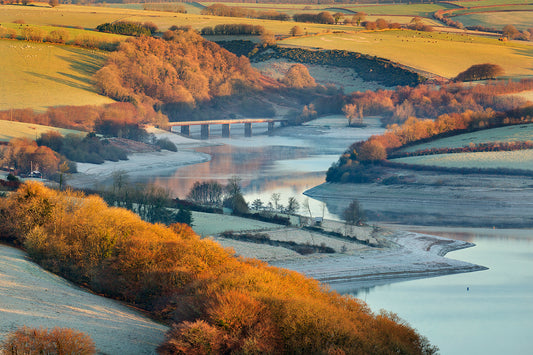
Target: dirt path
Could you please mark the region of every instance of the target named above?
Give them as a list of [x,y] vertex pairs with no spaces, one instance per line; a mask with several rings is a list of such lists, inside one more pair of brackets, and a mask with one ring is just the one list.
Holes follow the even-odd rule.
[[58,327],[74,328],[90,335],[101,354],[156,354],[155,348],[163,342],[167,327],[154,322],[121,303],[89,293],[57,276],[46,271],[30,261],[23,251],[0,244],[0,342],[10,332],[21,326],[53,328]]

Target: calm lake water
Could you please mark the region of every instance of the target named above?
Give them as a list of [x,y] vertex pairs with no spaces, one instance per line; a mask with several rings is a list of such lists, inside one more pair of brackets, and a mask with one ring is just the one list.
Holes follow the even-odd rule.
[[[488,267],[487,271],[446,276],[396,283],[364,290],[353,290],[352,294],[366,301],[374,311],[384,309],[396,313],[441,349],[441,354],[531,354],[533,347],[533,230],[446,229],[435,227],[419,227],[407,226],[401,228],[475,242],[475,247],[451,253],[447,256]],[[303,127],[288,127],[277,132],[275,136],[258,136],[244,139],[241,129],[232,127],[232,139],[216,138],[212,140],[224,145],[203,148],[199,150],[213,155],[210,162],[180,168],[171,176],[154,177],[151,181],[171,189],[178,197],[185,197],[194,181],[217,180],[223,184],[233,176],[240,176],[245,198],[249,203],[258,197],[267,204],[273,193],[281,193],[281,204],[286,204],[287,198],[295,196],[301,203],[307,198],[301,194],[306,190],[324,182],[325,171],[351,143],[382,132],[378,120],[370,120],[367,128],[347,128],[345,119],[341,117],[331,117],[314,121]],[[308,199],[313,215],[337,219],[320,201]],[[265,131],[267,127],[254,126],[254,134]],[[215,136],[222,134],[214,129],[211,133]]]
[[359,298],[365,300],[374,311],[384,309],[394,312],[438,346],[441,354],[532,354],[533,344],[533,229],[522,230],[447,229],[440,228],[403,226],[404,229],[473,242],[475,247],[448,253],[448,257],[466,261],[488,267],[486,271],[459,274],[395,283],[352,293]]

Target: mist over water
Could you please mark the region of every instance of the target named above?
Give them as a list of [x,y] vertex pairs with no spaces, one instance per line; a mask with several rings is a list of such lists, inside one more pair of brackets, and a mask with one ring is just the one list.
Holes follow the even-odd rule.
[[[168,176],[153,177],[150,181],[171,190],[176,197],[185,198],[196,181],[214,180],[226,185],[227,180],[234,176],[240,177],[244,196],[248,203],[259,198],[267,205],[273,193],[279,193],[281,197],[280,203],[285,205],[289,197],[296,197],[301,204],[307,199],[303,192],[325,181],[325,172],[353,142],[366,139],[372,135],[384,132],[378,118],[368,118],[366,128],[347,127],[346,117],[337,115],[314,120],[302,126],[278,128],[272,136],[267,135],[267,124],[253,124],[253,137],[248,138],[244,137],[244,128],[237,125],[231,127],[231,138],[222,138],[221,126],[212,125],[209,143],[219,144],[213,146],[198,148],[197,151],[209,154],[212,158],[209,162],[178,168],[174,173]],[[323,216],[327,218],[338,219],[336,215],[329,213],[324,203],[308,198],[313,216]],[[191,138],[200,138],[200,126],[191,126]],[[308,211],[299,211],[307,215]]]

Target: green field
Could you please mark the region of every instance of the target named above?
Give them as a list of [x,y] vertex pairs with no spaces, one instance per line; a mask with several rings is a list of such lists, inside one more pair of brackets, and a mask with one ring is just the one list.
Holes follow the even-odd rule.
[[290,38],[278,43],[283,44],[314,48],[345,50],[373,55],[391,60],[416,69],[449,78],[455,77],[458,73],[465,70],[473,64],[488,63],[498,64],[504,68],[506,77],[524,77],[533,75],[533,47],[527,43],[505,42],[500,42],[496,39],[470,36],[466,35],[431,32],[419,32],[404,30],[390,30],[388,31],[364,32],[348,34],[328,34],[299,38]]
[[81,132],[81,131],[58,128],[53,127],[34,124],[25,123],[0,120],[0,142],[8,142],[14,138],[26,138],[34,140],[38,138],[42,134],[47,132],[52,131],[58,132],[63,135],[72,134],[86,134],[86,132]]
[[521,4],[525,4],[530,3],[532,2],[529,0],[480,0],[478,1],[453,1],[449,3],[451,3],[458,6],[465,7],[469,8],[470,7],[489,6],[496,5]]
[[402,149],[403,152],[412,152],[429,149],[450,148],[455,148],[466,147],[471,144],[475,144],[495,142],[533,141],[533,124],[527,124],[523,125],[516,125],[477,131],[440,139],[426,143],[417,145]]
[[473,26],[478,25],[495,28],[501,30],[505,25],[510,24],[514,25],[518,30],[525,30],[533,27],[533,5],[530,12],[519,11],[511,12],[488,12],[454,17],[454,19],[462,23],[466,26]]
[[103,64],[106,58],[106,53],[93,50],[87,50],[69,46],[44,44],[13,40],[0,40],[0,93],[0,110],[23,108],[31,108],[43,111],[46,107],[68,105],[97,105],[114,102],[111,99],[97,94],[93,86],[92,76]]
[[11,23],[7,22],[8,23],[0,23],[0,26],[10,29],[14,29],[17,33],[18,38],[22,40],[23,34],[23,29],[27,27],[31,27],[36,28],[43,32],[45,37],[52,31],[58,30],[67,32],[69,36],[68,42],[74,41],[78,38],[83,37],[90,37],[95,39],[100,42],[114,43],[123,41],[127,39],[127,36],[100,32],[92,30],[88,30],[76,28],[68,27],[60,27],[48,25],[20,24]]
[[[332,4],[318,5],[296,4],[276,4],[242,3],[224,3],[224,5],[231,6],[235,6],[253,9],[257,11],[275,10],[281,12],[291,15],[295,13],[316,13],[321,11],[338,12],[350,13],[363,12],[374,15],[391,15],[414,16],[424,16],[429,17],[434,12],[443,9],[451,9],[457,7],[446,3],[436,4],[392,4],[376,5]],[[214,4],[214,2],[201,2],[202,5],[207,6]]]
[[[234,24],[247,23],[262,26],[274,33],[287,36],[296,23],[289,21],[279,21],[226,17],[208,16],[167,12],[104,7],[68,5],[62,5],[54,9],[47,7],[43,7],[3,5],[0,12],[0,23],[5,24],[18,20],[22,20],[28,24],[69,26],[90,29],[96,28],[99,24],[121,20],[128,21],[144,22],[149,21],[154,23],[163,31],[174,25],[183,26],[190,26],[198,30],[207,26],[215,26],[219,24]],[[355,28],[350,26],[311,24],[301,24],[306,27],[309,33],[318,33],[326,31],[351,30]]]
[[392,162],[431,166],[435,166],[451,168],[474,168],[495,169],[499,168],[506,169],[512,169],[533,170],[533,150],[522,150],[518,151],[484,152],[444,154],[393,159]]

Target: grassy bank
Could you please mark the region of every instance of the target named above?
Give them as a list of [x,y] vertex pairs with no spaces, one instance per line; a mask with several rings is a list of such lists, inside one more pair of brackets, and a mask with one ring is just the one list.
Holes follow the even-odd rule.
[[48,126],[18,122],[14,122],[10,121],[0,120],[0,142],[8,142],[14,138],[26,138],[34,140],[40,137],[41,134],[52,131],[58,132],[63,135],[70,134],[76,134],[81,133],[85,134],[85,132],[74,130],[65,129]]
[[72,47],[12,40],[0,40],[0,78],[0,110],[23,108],[29,108],[43,110],[47,107],[62,105],[98,105],[114,102],[111,99],[97,94],[93,84],[92,76],[103,64],[106,58],[105,52]]
[[465,35],[431,32],[419,32],[407,30],[392,30],[371,32],[325,34],[317,36],[297,38],[290,38],[281,42],[281,44],[326,49],[337,49],[363,53],[389,59],[407,66],[449,78],[454,77],[472,65],[489,62],[500,65],[505,71],[505,75],[518,77],[533,75],[533,46],[518,43],[500,42],[496,39],[477,37]]

